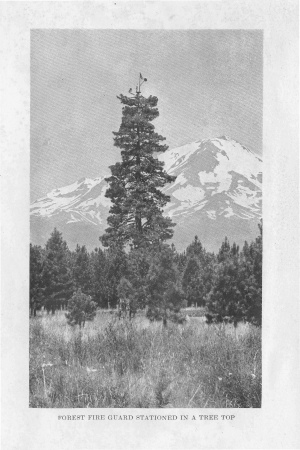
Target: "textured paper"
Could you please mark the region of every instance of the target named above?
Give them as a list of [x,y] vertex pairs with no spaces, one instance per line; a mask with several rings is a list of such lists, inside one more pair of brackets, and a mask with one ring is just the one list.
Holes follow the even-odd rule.
[[[119,449],[296,448],[300,447],[299,424],[299,254],[298,173],[299,164],[298,113],[298,1],[233,1],[187,2],[15,2],[1,3],[2,95],[1,103],[2,197],[2,303],[2,444],[4,449]],[[28,409],[28,314],[29,258],[30,72],[30,30],[35,28],[124,29],[261,29],[264,33],[264,94],[263,147],[264,174],[263,187],[264,251],[263,276],[263,396],[261,409],[191,410],[167,410],[171,414],[220,414],[235,415],[234,421],[170,421],[166,422],[108,421],[58,421],[58,414],[138,414],[140,410],[84,410]],[[147,410],[147,413],[162,414],[161,410]]]

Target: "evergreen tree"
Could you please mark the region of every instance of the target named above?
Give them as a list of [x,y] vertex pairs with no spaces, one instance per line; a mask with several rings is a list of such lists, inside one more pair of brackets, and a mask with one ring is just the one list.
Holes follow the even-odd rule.
[[98,306],[104,308],[108,307],[109,296],[108,295],[108,281],[107,277],[108,265],[107,260],[106,253],[100,249],[96,248],[94,252],[92,252],[91,256],[91,260],[93,280],[92,286],[93,290],[93,297]]
[[253,258],[254,262],[253,267],[254,275],[259,288],[262,289],[262,235],[263,231],[262,224],[262,220],[261,222],[258,226],[260,234],[259,235],[256,239],[254,244],[253,245]]
[[79,247],[81,246],[77,245],[74,256],[74,260],[72,270],[74,285],[75,289],[81,288],[82,292],[89,295],[93,294],[93,281],[91,264],[89,255],[85,246]]
[[243,271],[242,278],[245,285],[246,294],[248,299],[247,303],[248,307],[245,316],[245,320],[261,327],[262,319],[262,221],[259,225],[259,231],[260,233],[256,240],[249,245],[245,243],[241,256],[241,270]]
[[148,303],[147,316],[151,321],[156,320],[162,320],[165,327],[167,324],[167,320],[177,321],[181,319],[180,314],[180,310],[183,305],[183,294],[179,279],[179,273],[174,262],[174,252],[165,244],[160,250],[153,255],[152,262],[147,275],[147,285]]
[[243,255],[245,258],[249,258],[250,256],[250,249],[249,245],[247,241],[245,241],[242,251]]
[[187,258],[185,250],[183,253],[176,253],[174,258],[174,262],[175,262],[178,269],[181,274],[184,272],[187,262]]
[[214,277],[212,290],[209,293],[206,305],[209,313],[206,315],[208,323],[212,317],[217,322],[228,321],[233,322],[235,326],[244,318],[245,308],[245,297],[239,282],[240,280],[239,266],[237,258],[233,258],[227,257],[217,265]]
[[217,256],[217,260],[219,263],[223,261],[228,257],[230,256],[230,251],[231,249],[229,241],[227,237],[224,238],[226,239],[222,242],[221,247],[219,251]]
[[73,284],[70,263],[70,253],[66,243],[63,239],[61,233],[55,228],[46,244],[44,265],[43,274],[43,281],[45,288],[44,294],[45,296],[45,306],[48,312],[55,313],[55,310],[66,307],[68,301],[72,295],[73,291]]
[[117,306],[118,300],[118,294],[117,289],[119,282],[122,277],[127,275],[127,257],[124,251],[117,247],[111,247],[105,251],[99,249],[92,255],[93,267],[93,293],[94,299],[99,306],[106,308],[113,308]]
[[196,303],[199,305],[204,306],[206,297],[211,288],[214,269],[215,255],[206,251],[199,240],[197,236],[195,236],[194,241],[187,247],[186,254],[186,262],[183,273],[183,287],[189,306],[192,303]]
[[135,293],[135,300],[137,307],[142,308],[146,307],[147,301],[147,277],[152,260],[152,252],[145,248],[137,248],[131,250],[128,255],[128,278],[130,281]]
[[36,316],[36,311],[41,309],[42,305],[43,297],[44,286],[43,281],[43,262],[42,247],[30,244],[30,316]]
[[220,322],[225,320],[231,322],[236,326],[238,322],[244,320],[260,327],[262,318],[262,231],[260,227],[261,235],[250,245],[246,242],[241,253],[235,243],[231,248],[227,239],[222,245],[218,257],[219,263],[216,265],[212,288],[208,296],[207,305],[208,312],[206,315],[208,322],[214,321]]
[[191,304],[196,304],[199,306],[205,306],[205,287],[203,281],[203,274],[197,262],[196,258],[191,257],[188,261],[186,268],[183,275],[182,286],[184,291],[188,306],[191,306]]
[[107,252],[107,285],[108,301],[111,307],[116,307],[119,298],[117,289],[120,281],[123,276],[126,277],[127,275],[127,256],[124,250],[120,248],[116,247],[110,247]]
[[161,191],[165,184],[175,181],[175,177],[168,175],[163,167],[164,163],[159,161],[154,154],[166,151],[168,147],[160,143],[165,139],[155,132],[152,122],[159,114],[157,107],[158,98],[151,96],[147,98],[142,96],[139,88],[136,93],[130,97],[121,94],[118,98],[124,106],[122,110],[122,121],[118,132],[114,132],[114,145],[121,149],[122,161],[110,167],[112,175],[105,180],[110,184],[105,196],[111,199],[112,205],[108,219],[108,227],[105,234],[100,238],[104,246],[118,245],[123,247],[127,244],[136,247],[162,242],[172,237],[174,225],[170,218],[163,217],[163,208],[171,198]]
[[193,242],[188,246],[186,250],[186,254],[188,258],[193,257],[195,257],[199,259],[199,260],[202,259],[203,255],[205,252],[205,251],[200,241],[199,240],[197,235],[196,235]]

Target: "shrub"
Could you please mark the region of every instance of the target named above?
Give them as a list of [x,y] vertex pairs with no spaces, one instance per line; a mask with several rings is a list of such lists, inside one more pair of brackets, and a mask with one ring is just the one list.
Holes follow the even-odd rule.
[[69,325],[73,326],[78,324],[79,328],[84,327],[86,321],[92,321],[96,315],[96,307],[97,307],[96,303],[92,301],[90,296],[85,295],[80,288],[73,294],[71,299],[69,300],[68,305],[68,310],[69,312],[65,314]]

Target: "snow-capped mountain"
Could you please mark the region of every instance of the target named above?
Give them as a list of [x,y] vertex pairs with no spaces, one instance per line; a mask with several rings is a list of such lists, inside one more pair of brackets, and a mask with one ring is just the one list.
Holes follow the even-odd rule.
[[[208,139],[191,143],[178,148],[169,150],[159,156],[160,160],[164,161],[167,172],[177,177],[174,183],[165,186],[164,192],[172,197],[165,209],[165,214],[169,215],[176,224],[173,240],[179,250],[186,248],[196,234],[208,250],[217,250],[226,235],[230,240],[241,244],[246,240],[250,241],[258,235],[258,224],[261,216],[262,202],[262,161],[260,157],[234,140],[225,136],[215,139]],[[65,187],[51,191],[47,196],[36,201],[31,206],[31,237],[33,243],[44,244],[55,226],[62,232],[70,247],[79,244],[92,248],[99,246],[99,237],[104,231],[111,201],[105,195],[107,184],[104,178],[89,179],[85,178]]]
[[102,224],[101,207],[110,208],[110,200],[104,196],[107,188],[107,184],[103,178],[100,177],[95,179],[90,179],[84,178],[70,185],[60,188],[51,191],[47,196],[36,201],[31,206],[31,216],[39,216],[47,218],[54,217],[62,213],[66,214],[66,224],[80,221],[97,225]]

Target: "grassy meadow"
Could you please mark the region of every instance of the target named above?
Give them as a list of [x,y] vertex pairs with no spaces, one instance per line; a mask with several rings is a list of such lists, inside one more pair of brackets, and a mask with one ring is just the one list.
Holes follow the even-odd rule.
[[206,325],[202,316],[192,311],[190,319],[183,325],[168,323],[168,327],[162,327],[162,323],[150,323],[141,312],[131,321],[124,319],[118,320],[113,313],[98,310],[95,320],[87,323],[83,330],[69,326],[62,311],[58,312],[53,316],[42,313],[35,318],[30,319],[30,407],[35,408],[213,408],[257,408],[261,406],[261,329],[248,324],[239,324],[236,330],[231,324]]

